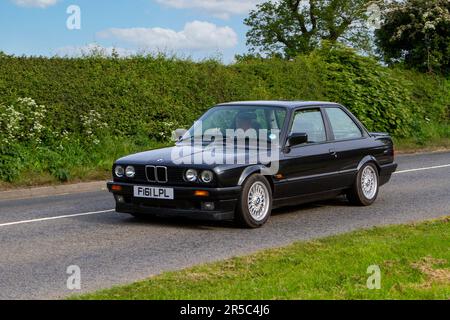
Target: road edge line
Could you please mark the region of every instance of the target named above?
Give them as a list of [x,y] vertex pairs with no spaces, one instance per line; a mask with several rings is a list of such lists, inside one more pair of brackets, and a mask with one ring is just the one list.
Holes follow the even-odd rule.
[[77,217],[84,216],[106,213],[115,212],[115,209],[109,209],[107,210],[97,211],[84,213],[72,214],[59,216],[51,217],[40,218],[10,222],[4,223],[0,223],[0,228],[2,227],[6,227],[16,225],[26,224],[31,223],[48,221],[61,219]]
[[85,182],[81,183],[60,185],[50,186],[36,187],[20,189],[13,189],[5,191],[0,191],[0,201],[29,199],[52,196],[93,192],[100,191],[107,191],[106,181],[102,180],[102,181]]

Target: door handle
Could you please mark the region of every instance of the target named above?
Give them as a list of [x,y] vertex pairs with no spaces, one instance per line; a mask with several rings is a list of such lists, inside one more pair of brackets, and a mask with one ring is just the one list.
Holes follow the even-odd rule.
[[334,156],[336,159],[338,157],[337,153],[335,149],[329,149],[329,151],[330,155]]

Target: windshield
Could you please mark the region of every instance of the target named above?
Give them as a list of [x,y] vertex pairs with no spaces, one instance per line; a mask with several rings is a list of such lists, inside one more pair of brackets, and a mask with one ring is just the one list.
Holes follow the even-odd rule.
[[286,109],[278,107],[252,106],[223,106],[221,107],[215,107],[206,112],[194,125],[186,134],[183,138],[183,140],[195,137],[202,137],[214,135],[219,135],[226,137],[234,135],[237,130],[245,132],[251,132],[256,133],[256,137],[260,138],[264,135],[269,140],[274,140],[279,138],[280,131],[283,127],[286,117]]

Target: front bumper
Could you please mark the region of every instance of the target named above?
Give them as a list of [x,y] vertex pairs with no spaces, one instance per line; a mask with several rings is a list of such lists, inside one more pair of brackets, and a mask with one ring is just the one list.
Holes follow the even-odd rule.
[[[144,214],[167,217],[184,217],[193,219],[210,220],[229,220],[233,219],[236,205],[241,191],[241,187],[217,188],[204,188],[167,186],[159,186],[161,187],[174,189],[174,200],[167,200],[151,199],[134,197],[134,186],[138,184],[112,182],[108,182],[107,185],[109,191],[114,194],[116,202],[116,212],[135,214]],[[209,196],[195,196],[195,191],[208,191]],[[210,210],[206,210],[203,205],[205,203],[214,203],[214,209]],[[122,196],[122,202],[118,201],[118,196]]]

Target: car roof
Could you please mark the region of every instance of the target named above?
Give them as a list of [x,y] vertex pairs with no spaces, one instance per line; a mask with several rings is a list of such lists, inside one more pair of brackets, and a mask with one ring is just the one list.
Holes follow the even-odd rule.
[[268,106],[275,107],[294,108],[310,106],[336,105],[338,105],[337,103],[320,101],[295,101],[273,100],[268,101],[241,101],[225,103],[218,104],[217,106]]

